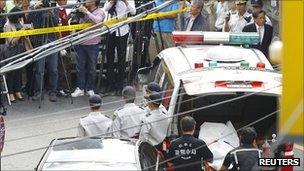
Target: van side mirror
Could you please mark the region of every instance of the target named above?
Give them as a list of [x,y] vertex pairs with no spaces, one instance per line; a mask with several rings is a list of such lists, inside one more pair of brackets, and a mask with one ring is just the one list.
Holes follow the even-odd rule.
[[151,67],[142,67],[144,68],[140,68],[137,72],[137,74],[138,82],[141,84],[148,84],[150,72],[151,71]]

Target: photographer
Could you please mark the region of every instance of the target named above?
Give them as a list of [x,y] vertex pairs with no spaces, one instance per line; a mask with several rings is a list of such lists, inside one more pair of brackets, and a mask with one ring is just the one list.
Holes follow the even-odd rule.
[[[77,87],[73,93],[72,92],[72,97],[84,96],[84,89],[86,88],[87,94],[90,96],[94,95],[94,86],[96,75],[96,68],[97,60],[99,53],[99,44],[101,40],[101,36],[97,36],[81,44],[76,48],[77,54],[77,61],[76,65],[77,75]],[[99,7],[99,0],[86,0],[85,6],[81,6],[78,11],[84,14],[80,19],[80,23],[91,23],[96,24],[102,22],[104,19],[105,14]],[[87,81],[86,79],[87,76]],[[86,82],[86,86],[85,85]]]
[[[70,77],[72,75],[70,75],[72,68],[72,64],[71,53],[70,49],[72,48],[67,48],[65,49],[60,51],[59,55],[59,62],[58,60],[60,67],[59,65],[58,72],[59,76],[58,81],[58,87],[59,95],[66,97],[67,97],[69,92],[71,91],[68,83],[70,83],[71,82]],[[67,5],[67,0],[57,0],[57,2],[60,8],[59,9],[59,25],[61,26],[65,26],[69,25],[68,19],[69,20],[70,18],[70,14],[68,15],[65,7],[63,6]],[[71,34],[70,33],[69,31],[65,31],[63,32],[59,32],[59,37],[62,38],[67,36]]]
[[252,17],[251,16],[247,11],[247,0],[236,0],[235,3],[237,11],[237,13],[235,14],[228,13],[226,19],[225,17],[224,31],[227,32],[235,32],[239,33],[242,32],[243,28],[250,22]]
[[[127,42],[129,34],[129,25],[125,25],[111,32],[108,37],[107,44],[106,59],[107,57],[107,72],[106,76],[108,81],[108,88],[105,90],[108,92],[115,92],[116,95],[121,95],[124,84],[126,64],[126,56]],[[127,0],[110,0],[105,3],[104,7],[104,11],[108,13],[107,19],[116,18],[126,18],[129,12],[130,13],[135,16],[136,11],[135,7],[130,5]],[[117,76],[115,77],[114,69],[115,49],[117,50],[118,66],[117,70],[118,70]]]
[[[34,64],[36,69],[35,74],[36,90],[31,100],[36,100],[40,99],[41,94],[40,89],[43,85],[45,64],[48,71],[48,77],[49,99],[52,103],[57,101],[56,93],[57,89],[58,75],[58,54],[57,52],[50,55],[45,58],[41,59]],[[59,9],[53,9],[51,10],[46,10],[33,12],[29,13],[28,17],[32,22],[34,28],[44,28],[58,26],[59,18]],[[54,33],[49,33],[42,35],[32,36],[33,40],[32,42],[34,47],[38,47],[47,43],[53,42],[57,39],[57,35]],[[47,0],[38,0],[35,4],[31,9],[37,9],[46,8],[52,6],[56,6],[56,2]]]
[[[22,80],[22,71],[23,70],[20,69],[13,71],[7,73],[7,84],[11,103],[15,103],[18,101],[16,100],[24,101],[24,99],[21,94]],[[25,46],[26,43],[30,42],[29,38],[27,37],[11,37],[6,39],[6,44],[8,51],[8,56],[6,57],[10,57],[21,53],[25,51],[26,50]],[[23,14],[13,14],[8,16],[8,20],[6,23],[4,27],[4,31],[6,32],[10,32],[14,31],[23,30],[25,29],[21,22],[23,17]],[[19,12],[23,10],[18,7],[14,7],[10,12],[10,13]]]

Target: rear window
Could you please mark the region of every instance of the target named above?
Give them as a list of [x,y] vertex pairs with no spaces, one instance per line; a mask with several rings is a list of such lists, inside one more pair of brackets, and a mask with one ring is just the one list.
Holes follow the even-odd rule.
[[93,149],[101,149],[103,148],[102,144],[102,140],[100,139],[86,139],[80,140],[70,139],[66,139],[64,140],[60,140],[56,141],[56,142],[53,149],[55,151],[73,150]]

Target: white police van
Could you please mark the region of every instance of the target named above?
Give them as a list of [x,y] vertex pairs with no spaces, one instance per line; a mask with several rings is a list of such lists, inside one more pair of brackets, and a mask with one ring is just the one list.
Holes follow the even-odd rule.
[[[276,133],[277,123],[278,98],[280,97],[282,88],[281,83],[282,75],[274,69],[262,52],[256,49],[240,47],[235,44],[255,44],[259,42],[259,38],[257,34],[253,33],[237,33],[201,32],[173,32],[173,40],[180,46],[165,49],[159,54],[151,67],[141,68],[138,72],[139,82],[144,83],[155,81],[160,85],[163,91],[163,100],[162,104],[167,108],[169,116],[178,115],[172,121],[168,135],[179,133],[179,121],[182,116],[191,115],[197,121],[197,130],[196,135],[199,135],[200,126],[204,123],[214,122],[226,124],[227,122],[233,125],[231,130],[238,129],[267,115],[272,113],[274,114],[261,121],[253,125],[256,129],[260,140],[259,145],[263,144],[266,139],[273,139],[272,134]],[[238,139],[235,133],[233,145],[230,144],[226,152],[238,145]],[[214,168],[219,169],[222,160]],[[206,134],[212,134],[212,129],[209,130]]]

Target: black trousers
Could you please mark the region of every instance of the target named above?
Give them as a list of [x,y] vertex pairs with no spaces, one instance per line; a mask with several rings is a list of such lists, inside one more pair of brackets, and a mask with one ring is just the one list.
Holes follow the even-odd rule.
[[[123,89],[124,80],[126,77],[126,52],[127,46],[128,34],[127,34],[123,36],[116,36],[115,32],[111,34],[109,34],[109,35],[107,43],[107,51],[106,55],[107,61],[107,71],[106,78],[107,76],[108,86],[113,90],[119,90],[119,91]],[[115,48],[117,51],[117,56],[118,60],[117,67],[117,73],[115,73],[114,66],[115,52]]]
[[21,92],[22,82],[22,70],[20,69],[18,70],[12,71],[8,73],[7,73],[6,77],[7,81],[7,83],[9,94],[13,94],[17,92]]

